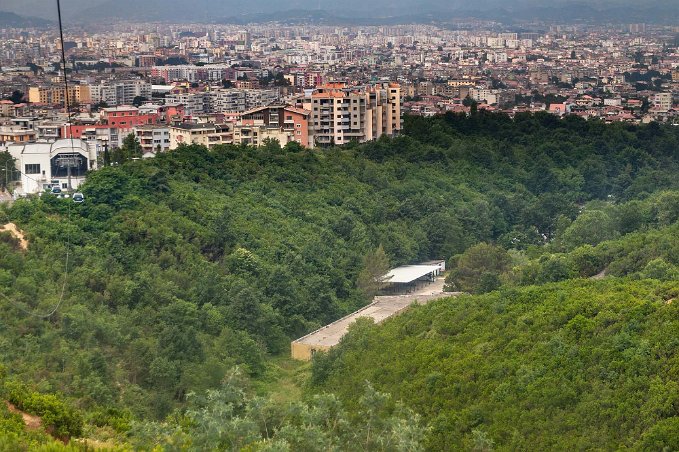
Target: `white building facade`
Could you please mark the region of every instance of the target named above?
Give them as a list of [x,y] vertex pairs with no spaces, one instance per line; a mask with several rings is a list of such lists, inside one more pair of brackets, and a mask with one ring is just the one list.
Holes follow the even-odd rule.
[[63,189],[69,188],[69,174],[70,176],[70,188],[76,190],[85,180],[87,171],[97,169],[97,162],[96,147],[81,139],[63,139],[52,142],[38,142],[23,144],[12,144],[7,146],[7,150],[15,160],[16,169],[21,175],[19,179],[20,184],[15,191],[20,194],[35,194],[57,185]]

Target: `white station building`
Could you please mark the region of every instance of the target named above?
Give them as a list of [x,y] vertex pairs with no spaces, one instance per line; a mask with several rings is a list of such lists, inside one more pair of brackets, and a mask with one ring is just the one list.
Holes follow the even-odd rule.
[[85,181],[86,173],[97,168],[97,156],[96,147],[80,139],[63,139],[51,142],[36,142],[21,144],[10,144],[5,148],[16,160],[16,170],[20,172],[19,184],[15,189],[16,193],[25,195],[39,193],[56,186],[66,190],[69,186],[69,171],[70,173],[70,186],[74,191]]

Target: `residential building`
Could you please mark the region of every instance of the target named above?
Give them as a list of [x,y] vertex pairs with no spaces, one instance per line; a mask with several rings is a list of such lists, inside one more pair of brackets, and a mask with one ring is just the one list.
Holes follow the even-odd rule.
[[[37,86],[29,87],[28,99],[30,103],[49,105],[63,105],[64,103],[66,90],[64,86],[55,85],[51,86]],[[87,104],[91,102],[91,91],[88,85],[71,84],[68,89],[68,100],[71,105],[80,104]]]
[[157,124],[159,121],[159,116],[156,109],[154,114],[149,112],[142,113],[139,108],[127,105],[122,106],[102,109],[100,113],[102,125],[103,124],[113,127],[116,126],[123,128],[129,128],[142,125]]
[[134,132],[141,145],[144,154],[151,153],[163,152],[170,149],[170,129],[168,126],[148,125],[135,127]]
[[106,81],[90,86],[91,100],[92,104],[104,103],[110,106],[125,105],[129,105],[133,103],[136,97],[140,97],[148,99],[152,99],[152,85],[142,80],[129,80],[125,81]]
[[37,135],[35,131],[27,128],[16,126],[0,126],[0,145],[4,145],[10,143],[26,143],[30,142],[35,141]]
[[345,83],[330,83],[319,87],[312,92],[311,99],[312,116],[310,122],[314,145],[324,146],[345,144],[354,141],[363,142],[376,139],[383,135],[393,136],[401,130],[401,113],[400,86],[395,83],[384,83],[355,87],[349,86]]
[[309,120],[310,112],[306,110],[283,106],[270,106],[253,109],[242,114],[238,122],[234,125],[233,138],[234,143],[261,146],[266,139],[276,139],[283,146],[289,142],[295,141],[306,147],[312,147],[313,143],[309,139]]
[[652,100],[652,107],[654,111],[661,112],[667,112],[672,109],[673,103],[673,97],[672,93],[657,93],[652,96],[651,102]]
[[183,123],[185,124],[174,125],[169,127],[170,143],[169,149],[173,150],[183,144],[194,144],[203,145],[209,148],[222,144],[233,143],[233,126],[226,124],[216,124],[204,123],[200,124],[192,123]]

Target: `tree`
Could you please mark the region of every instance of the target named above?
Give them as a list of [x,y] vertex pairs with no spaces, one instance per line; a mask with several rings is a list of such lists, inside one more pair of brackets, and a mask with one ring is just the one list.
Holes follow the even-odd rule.
[[562,235],[561,240],[564,245],[569,249],[571,249],[584,244],[595,245],[603,241],[617,237],[617,233],[614,222],[608,214],[599,210],[584,211],[571,225],[566,228]]
[[140,143],[138,139],[134,133],[130,133],[124,138],[123,143],[121,149],[123,161],[126,161],[134,158],[138,158],[142,157],[142,148]]
[[383,286],[386,282],[385,277],[389,270],[389,260],[381,244],[379,247],[364,256],[363,261],[362,269],[358,276],[357,282],[357,286],[366,298],[371,300]]
[[266,152],[270,154],[279,154],[283,151],[279,140],[275,138],[270,138],[268,137],[263,140],[261,147]]
[[106,167],[111,165],[111,153],[110,153],[108,144],[104,144],[103,161],[103,165]]
[[144,103],[148,101],[148,98],[147,98],[143,96],[135,96],[132,103],[133,106],[138,107],[142,105]]
[[0,188],[6,189],[9,183],[14,180],[15,170],[15,160],[8,151],[0,152]]
[[24,102],[24,93],[18,90],[15,90],[9,98],[14,104],[18,104]]
[[479,243],[465,251],[457,260],[456,264],[452,271],[446,279],[446,281],[453,289],[473,293],[485,293],[496,289],[500,286],[501,282],[500,278],[509,268],[511,261],[509,254],[503,249],[499,247],[485,243]]
[[284,147],[283,147],[286,152],[294,153],[303,151],[305,147],[298,142],[296,141],[291,141],[287,143],[286,143]]

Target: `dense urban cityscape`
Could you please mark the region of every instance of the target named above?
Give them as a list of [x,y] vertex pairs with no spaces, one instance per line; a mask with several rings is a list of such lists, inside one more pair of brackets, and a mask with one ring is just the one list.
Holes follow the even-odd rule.
[[261,145],[268,137],[284,144],[293,141],[307,147],[365,141],[399,132],[401,114],[429,116],[446,112],[497,111],[509,114],[544,111],[560,116],[569,114],[609,121],[677,123],[676,94],[679,89],[678,27],[631,24],[611,26],[533,24],[518,32],[494,22],[455,23],[446,28],[427,25],[329,27],[325,26],[286,26],[274,23],[245,26],[210,25],[120,24],[89,32],[67,29],[65,47],[68,64],[70,116],[65,115],[59,40],[55,29],[0,29],[0,79],[2,90],[0,144],[66,137],[87,138],[100,146],[118,147],[130,132],[137,135],[146,154],[175,148],[181,143],[194,142],[210,145],[228,143]]

